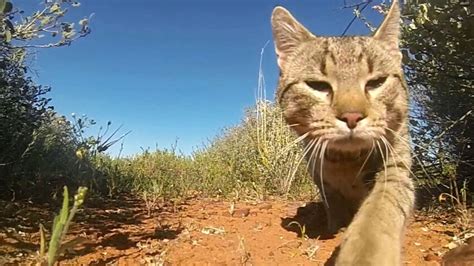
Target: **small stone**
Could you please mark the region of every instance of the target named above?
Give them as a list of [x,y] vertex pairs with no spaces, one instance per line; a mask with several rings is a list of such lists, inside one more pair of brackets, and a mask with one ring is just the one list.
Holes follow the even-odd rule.
[[228,211],[224,211],[223,213],[222,211],[222,216],[229,217],[233,215]]
[[447,247],[447,248],[451,250],[459,246],[455,243],[453,242],[451,242],[445,246]]
[[260,210],[267,210],[272,209],[272,205],[269,203],[264,203],[258,207]]
[[244,208],[242,209],[238,209],[234,210],[233,214],[231,215],[234,217],[247,217],[250,213],[250,209],[248,208]]
[[224,228],[208,227],[204,227],[203,229],[202,227],[201,233],[208,235],[213,235],[224,234],[225,232]]
[[436,261],[438,260],[438,256],[437,256],[434,254],[431,253],[424,256],[424,258],[425,261]]

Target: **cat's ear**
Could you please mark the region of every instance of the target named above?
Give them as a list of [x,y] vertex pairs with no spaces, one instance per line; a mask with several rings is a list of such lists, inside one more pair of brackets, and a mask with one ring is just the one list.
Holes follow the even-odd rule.
[[399,5],[398,0],[393,0],[392,4],[387,15],[382,23],[375,33],[373,37],[376,39],[384,42],[390,50],[395,51],[393,50],[399,51],[400,24],[400,9]]
[[296,47],[303,42],[308,40],[315,36],[311,33],[292,16],[289,11],[282,7],[279,6],[274,8],[271,19],[274,40],[276,53],[278,58],[278,64],[281,69],[285,62],[285,61],[289,55],[293,52]]

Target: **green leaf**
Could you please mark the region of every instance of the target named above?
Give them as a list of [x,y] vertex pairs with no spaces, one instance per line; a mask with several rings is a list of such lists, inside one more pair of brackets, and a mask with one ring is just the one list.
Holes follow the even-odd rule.
[[63,38],[66,39],[72,39],[76,34],[77,33],[73,30],[69,30],[71,31],[64,31],[63,34]]
[[69,199],[68,190],[66,186],[64,186],[63,190],[63,202],[62,207],[60,213],[60,221],[61,223],[65,223],[67,221],[69,209]]
[[6,19],[5,18],[4,22],[10,32],[13,33],[15,32],[15,28],[13,24],[10,20]]
[[40,222],[40,230],[39,228],[40,236],[40,256],[42,260],[45,254],[46,242],[45,231],[44,227]]
[[12,11],[13,9],[13,4],[10,2],[6,2],[5,7],[3,9],[3,13],[8,13]]
[[45,17],[40,21],[41,25],[46,25],[51,21],[51,17],[47,16]]
[[5,0],[0,0],[0,12],[3,14],[8,13],[12,11],[13,7],[12,3]]
[[57,3],[54,4],[51,6],[49,11],[52,13],[60,12],[61,8],[60,8],[59,4],[55,4]]
[[6,4],[7,3],[6,0],[0,0],[0,10],[3,12],[1,13],[5,13],[2,11],[5,10]]
[[60,214],[55,217],[53,225],[52,233],[49,245],[48,252],[48,265],[53,265],[58,255],[57,252],[61,244],[61,240],[63,232],[63,228],[64,228],[68,219],[69,213],[69,199],[68,190],[66,186],[64,186],[63,197],[63,202]]
[[6,39],[4,39],[6,43],[10,43],[12,39],[12,34],[11,32],[7,30],[6,32],[5,30],[4,38]]

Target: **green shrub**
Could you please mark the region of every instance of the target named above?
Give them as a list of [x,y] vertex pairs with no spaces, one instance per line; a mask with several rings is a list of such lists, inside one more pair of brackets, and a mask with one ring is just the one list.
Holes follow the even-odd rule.
[[63,200],[62,207],[59,214],[55,216],[48,247],[46,251],[46,240],[44,227],[40,224],[40,240],[39,265],[54,265],[60,255],[64,252],[66,248],[70,248],[81,239],[80,236],[66,243],[62,242],[67,233],[73,219],[76,213],[83,203],[88,189],[84,187],[79,187],[74,197],[73,207],[69,210],[69,194],[66,185],[63,189]]
[[270,195],[290,196],[288,195],[300,196],[312,191],[312,185],[307,173],[304,159],[302,157],[302,149],[300,144],[295,142],[296,138],[284,121],[280,109],[273,104],[265,101],[259,101],[254,109],[249,110],[241,123],[237,126],[226,130],[212,141],[209,146],[193,155],[196,170],[202,181],[203,190],[226,195],[233,192],[245,197],[260,198]]

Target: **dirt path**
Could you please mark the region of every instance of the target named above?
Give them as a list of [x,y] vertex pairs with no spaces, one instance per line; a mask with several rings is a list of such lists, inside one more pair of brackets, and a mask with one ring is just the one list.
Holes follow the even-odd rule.
[[[193,199],[184,204],[161,206],[152,217],[147,217],[143,204],[137,200],[125,198],[116,201],[98,202],[89,202],[85,210],[80,213],[70,231],[69,239],[79,237],[83,240],[61,258],[61,265],[135,265],[139,264],[158,265],[164,264],[179,265],[238,265],[242,264],[265,265],[323,265],[331,256],[341,239],[341,234],[330,236],[317,229],[324,228],[324,219],[319,204],[279,200],[263,202],[257,204],[224,202],[210,199]],[[52,220],[53,214],[44,207],[9,204],[3,211],[0,221],[0,264],[25,262],[31,260],[38,248],[39,237],[37,231],[38,223]],[[437,265],[441,255],[448,250],[446,246],[459,231],[447,216],[433,217],[417,212],[410,223],[405,241],[404,265]],[[46,228],[50,228],[50,224],[46,222]]]

